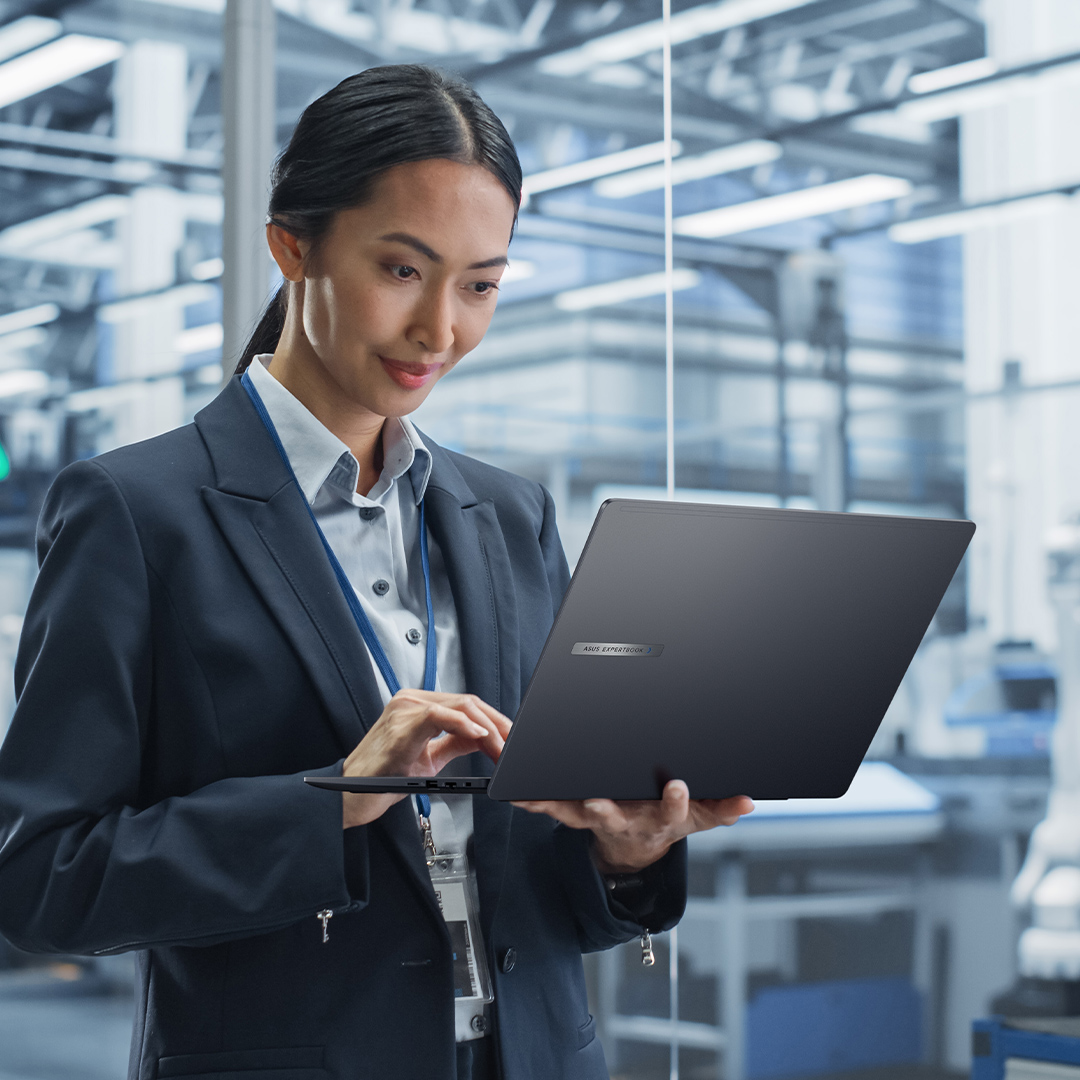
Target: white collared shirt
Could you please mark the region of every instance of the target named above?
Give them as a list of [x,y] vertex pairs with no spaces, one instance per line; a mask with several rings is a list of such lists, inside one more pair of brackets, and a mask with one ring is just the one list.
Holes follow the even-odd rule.
[[[250,378],[273,423],[299,485],[372,626],[402,687],[421,688],[424,682],[427,633],[427,617],[419,539],[419,504],[424,496],[431,471],[431,456],[413,425],[405,418],[387,418],[382,431],[384,465],[376,485],[364,496],[356,492],[360,465],[350,450],[268,371],[271,354],[260,354],[249,367]],[[456,610],[442,554],[429,529],[427,540],[437,652],[436,691],[464,693],[465,683]],[[445,799],[432,797],[431,823],[438,851],[466,851],[473,831],[471,796]],[[455,1036],[458,1042],[482,1037],[471,1025],[476,1007],[461,999],[455,1002]],[[390,690],[369,651],[368,655],[384,707],[391,698]]]
[[[263,353],[250,366],[249,375],[272,420],[303,493],[361,603],[402,687],[423,687],[426,654],[427,620],[419,542],[419,503],[425,493],[431,470],[431,455],[408,418],[388,418],[383,427],[384,466],[378,481],[366,496],[356,493],[359,466],[350,449],[266,370],[271,356]],[[437,659],[436,691],[463,693],[465,684],[456,611],[442,554],[428,530],[431,589],[436,631]],[[391,695],[382,673],[368,654],[384,706]]]

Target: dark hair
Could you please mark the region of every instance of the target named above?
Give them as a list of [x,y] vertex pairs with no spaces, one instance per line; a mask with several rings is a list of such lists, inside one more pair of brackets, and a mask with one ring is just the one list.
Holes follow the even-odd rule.
[[[364,203],[379,175],[398,164],[438,158],[483,166],[504,186],[516,206],[520,204],[522,171],[514,146],[503,124],[472,88],[462,81],[424,65],[379,66],[347,78],[303,110],[289,143],[274,164],[268,219],[298,237],[315,243],[326,233],[338,212]],[[269,303],[236,366],[237,375],[245,370],[256,355],[274,351],[284,326],[288,298],[286,283]]]

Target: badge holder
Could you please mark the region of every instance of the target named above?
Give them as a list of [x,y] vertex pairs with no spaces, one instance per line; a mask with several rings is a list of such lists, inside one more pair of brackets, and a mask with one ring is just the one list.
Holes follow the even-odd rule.
[[454,999],[472,1000],[479,1009],[493,1001],[493,993],[478,915],[479,907],[475,884],[469,872],[467,857],[463,854],[437,853],[427,850],[426,860],[434,891],[450,935],[453,957]]

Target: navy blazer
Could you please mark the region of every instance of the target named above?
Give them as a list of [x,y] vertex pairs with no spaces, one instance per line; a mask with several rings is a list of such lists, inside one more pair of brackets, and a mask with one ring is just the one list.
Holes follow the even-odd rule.
[[[91,955],[139,949],[138,1002],[130,1080],[189,1077],[299,1078],[453,1078],[455,1070],[451,946],[427,873],[411,808],[402,801],[373,824],[342,831],[340,797],[301,783],[304,773],[334,773],[382,711],[366,649],[308,518],[305,504],[236,378],[189,426],[64,469],[46,500],[38,529],[40,574],[29,606],[16,666],[17,710],[0,754],[0,931],[22,949]],[[587,1003],[580,953],[629,940],[642,930],[628,910],[610,902],[589,857],[588,835],[484,798],[476,798],[474,846],[483,929],[496,980],[495,1037],[506,1080],[607,1077]],[[569,579],[549,495],[536,484],[426,442],[434,459],[426,500],[428,525],[445,558],[457,610],[468,689],[513,716]],[[654,929],[675,924],[685,903],[685,843],[650,870]],[[326,945],[316,912],[333,909]],[[490,762],[478,753],[467,764],[490,773]]]

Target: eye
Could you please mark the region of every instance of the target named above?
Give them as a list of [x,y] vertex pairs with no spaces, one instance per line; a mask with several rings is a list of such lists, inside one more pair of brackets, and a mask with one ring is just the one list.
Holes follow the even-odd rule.
[[392,275],[401,280],[407,280],[416,276],[417,272],[413,267],[402,265],[394,265],[389,268]]
[[491,281],[482,281],[472,283],[467,287],[477,295],[485,295],[490,293],[499,289],[498,283]]

